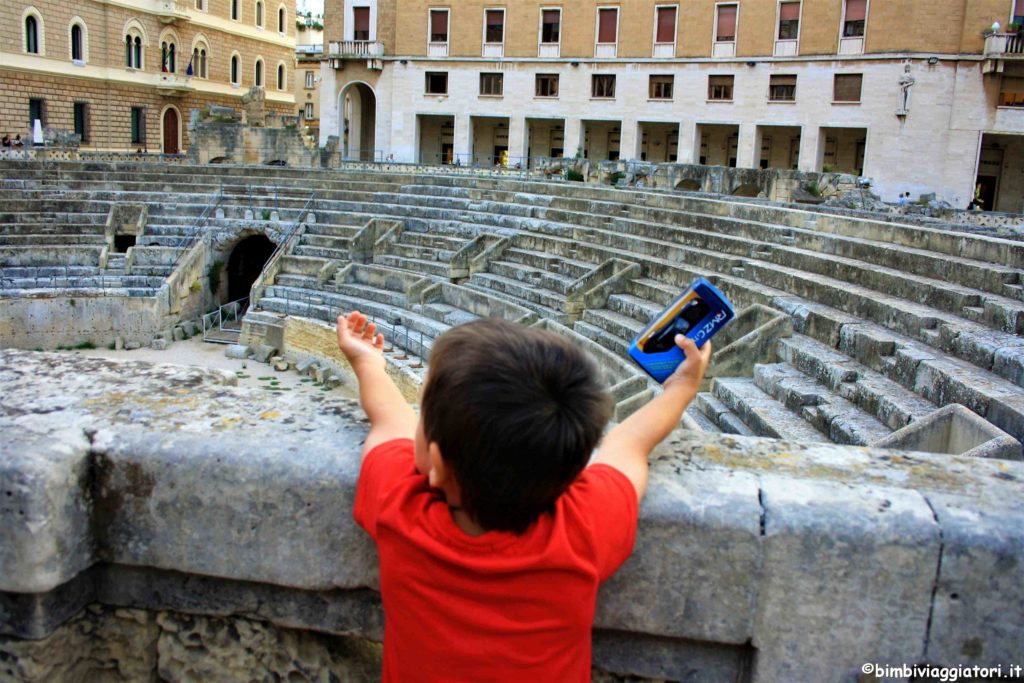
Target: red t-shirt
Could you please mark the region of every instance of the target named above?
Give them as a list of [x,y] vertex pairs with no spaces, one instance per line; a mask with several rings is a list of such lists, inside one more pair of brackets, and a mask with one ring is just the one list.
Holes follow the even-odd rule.
[[411,683],[419,681],[527,681],[590,682],[591,634],[598,584],[610,577],[632,552],[639,505],[633,485],[622,473],[606,465],[589,466],[557,501],[554,514],[544,514],[521,535],[495,530],[473,538],[458,528],[444,499],[415,469],[413,441],[403,439],[380,444],[367,455],[358,481],[354,512],[356,521],[375,539],[379,551],[381,592],[385,613],[384,680]]

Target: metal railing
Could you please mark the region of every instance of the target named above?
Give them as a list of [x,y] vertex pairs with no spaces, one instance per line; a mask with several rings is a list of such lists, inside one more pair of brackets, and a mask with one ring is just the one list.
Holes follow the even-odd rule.
[[283,254],[289,253],[293,250],[299,234],[299,229],[303,224],[314,205],[316,197],[316,192],[312,192],[300,212],[261,269],[261,273],[250,289],[250,297],[254,305],[257,305],[265,290],[267,280],[276,270],[277,263]]
[[244,313],[248,307],[249,297],[245,297],[220,306],[215,310],[201,317],[202,324],[203,340],[206,341],[214,331],[223,332],[226,324],[235,323],[240,324]]
[[185,233],[173,239],[171,246],[180,251],[173,264],[172,271],[176,270],[182,260],[189,250],[196,242],[200,236],[200,232],[204,224],[208,221],[210,216],[224,198],[224,189],[220,186],[200,215]]

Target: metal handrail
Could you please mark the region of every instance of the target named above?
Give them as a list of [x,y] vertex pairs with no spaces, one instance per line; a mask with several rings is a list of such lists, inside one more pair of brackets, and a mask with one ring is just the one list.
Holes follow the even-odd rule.
[[188,230],[185,235],[179,236],[174,243],[174,248],[181,250],[175,260],[172,268],[172,272],[177,269],[185,255],[188,253],[188,249],[195,244],[198,235],[204,223],[208,220],[210,215],[220,203],[223,199],[224,195],[223,187],[219,187],[209,203],[200,215]]
[[265,290],[265,286],[261,288],[264,278],[286,249],[290,251],[295,246],[291,243],[297,235],[299,228],[304,222],[313,207],[316,197],[315,190],[309,196],[303,208],[275,249],[265,263],[260,276],[253,284],[250,290],[250,298],[255,306]]
[[[204,315],[201,319],[203,328],[203,340],[206,341],[213,330],[223,331],[225,322],[237,322],[241,320],[240,313],[248,307],[249,296],[219,306],[216,310]],[[214,329],[214,321],[216,321],[216,326]]]

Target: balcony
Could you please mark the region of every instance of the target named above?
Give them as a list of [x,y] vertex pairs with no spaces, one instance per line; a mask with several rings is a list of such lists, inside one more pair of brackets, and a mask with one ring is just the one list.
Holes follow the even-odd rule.
[[157,0],[157,15],[160,21],[164,24],[171,24],[180,21],[186,22],[190,20],[188,12],[188,0]]
[[1019,32],[1014,34],[1006,33],[996,33],[986,36],[984,48],[984,56],[983,73],[1002,73],[1005,61],[1024,61],[1024,34]]
[[380,41],[358,40],[346,40],[344,41],[329,41],[328,46],[328,52],[327,56],[331,61],[332,67],[336,69],[344,69],[344,60],[352,60],[367,59],[367,68],[374,70],[379,70],[383,69],[384,44]]
[[190,78],[186,76],[173,73],[161,73],[159,82],[157,84],[157,91],[164,97],[180,97],[195,91],[190,82]]

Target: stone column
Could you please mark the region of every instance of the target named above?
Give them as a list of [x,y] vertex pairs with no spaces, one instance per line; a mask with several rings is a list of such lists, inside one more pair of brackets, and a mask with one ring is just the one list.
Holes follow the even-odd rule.
[[755,142],[756,125],[752,123],[740,123],[738,132],[737,168],[755,168]]
[[634,119],[623,119],[620,124],[620,159],[628,161],[636,160],[640,160],[640,153],[639,148],[642,137],[638,131],[638,122]]
[[575,157],[578,149],[582,148],[583,144],[583,128],[581,119],[577,118],[566,118],[564,126],[564,149],[563,156],[571,158]]
[[509,135],[508,144],[510,164],[522,163],[525,167],[526,164],[527,148],[526,122],[525,116],[517,115],[512,115],[509,119]]
[[679,123],[678,147],[677,162],[681,164],[693,164],[697,163],[699,152],[699,142],[696,137],[696,122],[692,120],[686,120]]
[[320,129],[321,133],[319,137],[321,147],[326,146],[328,136],[332,135],[339,136],[339,96],[336,72],[330,65],[330,61],[326,60],[320,63],[320,75],[322,79],[319,90],[320,100]]
[[471,137],[472,133],[470,116],[467,114],[456,114],[454,117],[454,137],[453,135],[455,159],[460,159],[463,165],[471,164],[470,154],[472,150]]
[[806,125],[802,127],[798,167],[800,171],[809,172],[816,172],[820,170],[821,166],[821,156],[823,152],[823,148],[821,131],[819,127],[812,125]]

